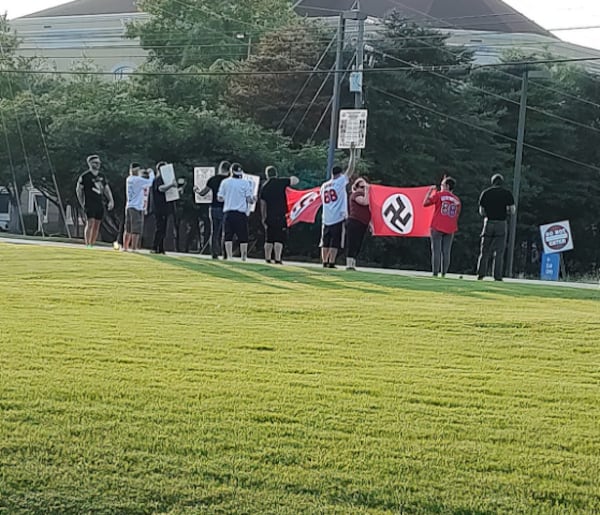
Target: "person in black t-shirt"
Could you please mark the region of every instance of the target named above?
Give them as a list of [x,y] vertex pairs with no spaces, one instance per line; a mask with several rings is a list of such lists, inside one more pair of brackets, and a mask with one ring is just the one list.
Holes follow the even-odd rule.
[[88,170],[79,176],[76,188],[76,194],[79,202],[86,215],[86,225],[84,235],[86,247],[92,247],[96,242],[100,227],[104,214],[104,198],[106,195],[107,201],[107,210],[111,212],[114,207],[114,202],[111,190],[104,174],[100,173],[101,163],[99,156],[95,155],[91,155],[87,157]]
[[221,254],[225,260],[226,257],[223,244],[223,219],[224,221],[223,207],[224,203],[218,200],[217,194],[221,184],[230,174],[231,163],[228,161],[222,161],[219,166],[218,170],[218,174],[209,179],[206,186],[201,190],[195,187],[193,191],[202,197],[212,191],[212,199],[210,209],[211,231],[211,251],[213,259],[217,259]]
[[502,186],[505,180],[501,174],[496,174],[491,178],[492,186],[481,193],[479,204],[479,210],[481,215],[485,217],[483,229],[481,235],[481,246],[477,269],[477,280],[482,280],[487,273],[490,260],[493,256],[494,261],[493,272],[495,281],[502,281],[504,257],[507,233],[507,219],[509,214],[514,214],[516,210],[513,194]]
[[151,253],[158,254],[165,254],[164,245],[169,216],[174,216],[174,206],[172,202],[167,202],[165,193],[169,190],[178,186],[176,180],[170,184],[165,184],[159,169],[167,163],[159,162],[156,166],[156,172],[154,181],[152,187],[152,204],[155,217],[156,227]]
[[275,254],[275,264],[282,264],[282,260],[283,246],[286,240],[287,232],[287,223],[286,219],[287,209],[287,202],[286,191],[287,187],[298,185],[299,179],[293,176],[289,178],[278,178],[278,174],[276,168],[272,166],[268,166],[265,171],[265,175],[267,180],[263,186],[260,194],[262,223],[265,229],[265,259],[267,263],[271,263],[272,259],[273,249]]

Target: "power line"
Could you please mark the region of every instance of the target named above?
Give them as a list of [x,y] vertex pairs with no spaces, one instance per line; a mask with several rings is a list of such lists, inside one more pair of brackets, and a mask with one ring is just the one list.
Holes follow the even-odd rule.
[[[460,80],[452,78],[437,72],[429,70],[428,73],[460,85],[472,88],[485,94],[516,105],[520,105],[521,103],[510,98]],[[599,133],[600,133],[600,129],[578,122],[578,121],[563,117],[533,106],[527,106],[528,110],[539,113],[546,116]],[[384,57],[418,68],[418,65],[414,65],[409,62],[388,54],[383,54]]]
[[[454,116],[423,105],[419,103],[398,95],[388,92],[376,87],[372,87],[371,89],[389,97],[393,98],[418,108],[422,110],[427,111],[440,117],[448,119],[477,130],[513,143],[517,143],[517,140],[503,134],[477,125]],[[542,153],[595,171],[600,172],[600,167],[599,167],[570,158],[537,146],[525,143],[524,146]]]

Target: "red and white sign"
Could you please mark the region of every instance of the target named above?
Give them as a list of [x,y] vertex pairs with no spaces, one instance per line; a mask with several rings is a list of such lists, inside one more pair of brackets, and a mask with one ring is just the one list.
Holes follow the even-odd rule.
[[286,192],[288,211],[286,217],[288,228],[298,223],[314,223],[318,212],[322,205],[320,193],[320,186],[309,190],[297,190],[290,188],[286,188]]
[[423,203],[430,187],[404,188],[391,187],[372,185],[370,189],[370,204],[372,219],[373,236],[410,237],[429,237],[431,224],[434,212],[434,206],[424,207]]
[[569,221],[562,221],[540,226],[540,230],[544,251],[547,254],[564,252],[569,250],[573,250],[574,244]]

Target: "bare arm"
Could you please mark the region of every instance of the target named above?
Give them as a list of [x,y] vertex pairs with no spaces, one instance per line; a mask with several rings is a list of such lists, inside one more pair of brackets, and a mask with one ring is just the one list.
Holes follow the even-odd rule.
[[290,177],[290,186],[295,186],[299,184],[299,181],[298,177],[294,176]]
[[482,217],[486,217],[487,216],[485,210],[483,206],[479,206],[479,213]]
[[437,191],[437,190],[436,186],[431,186],[431,187],[426,196],[424,200],[423,205],[425,207],[427,207],[433,204],[432,197],[435,191]]
[[159,191],[163,193],[175,187],[177,187],[177,183],[175,181],[168,185],[164,185],[164,184],[158,187]]
[[79,179],[76,188],[76,194],[81,207],[85,207],[85,201],[83,183],[82,185],[81,179]]
[[210,188],[207,186],[200,190],[198,187],[194,187],[194,192],[200,196],[204,196],[208,194],[210,192]]
[[106,196],[108,200],[108,205],[107,207],[110,212],[114,207],[114,200],[110,186],[106,184],[104,189],[104,193]]
[[267,212],[267,202],[261,199],[260,203],[261,215],[261,220],[264,226],[265,224],[266,226]]
[[346,172],[345,172],[349,180],[353,177],[355,173],[356,163],[356,150],[353,146],[350,151],[350,158]]
[[507,213],[511,215],[514,215],[516,212],[516,204],[515,206],[514,204],[507,207]]

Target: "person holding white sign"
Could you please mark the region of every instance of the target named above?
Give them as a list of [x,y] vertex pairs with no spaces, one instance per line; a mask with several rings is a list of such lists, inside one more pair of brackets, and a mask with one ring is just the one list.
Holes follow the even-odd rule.
[[256,198],[253,193],[253,186],[251,182],[243,179],[243,170],[240,164],[234,163],[231,167],[232,176],[224,180],[220,186],[217,195],[218,200],[223,202],[225,243],[225,247],[227,259],[231,259],[233,254],[233,239],[236,234],[240,245],[240,252],[242,261],[246,261],[248,248],[248,217],[249,207],[256,202]]
[[274,249],[276,264],[282,264],[282,256],[284,244],[287,238],[287,222],[286,218],[287,208],[287,203],[286,188],[299,184],[299,179],[294,176],[287,178],[279,178],[277,170],[274,166],[268,166],[265,170],[266,182],[263,186],[260,194],[261,208],[261,217],[263,225],[265,229],[265,259],[267,263],[271,263]]
[[177,182],[175,181],[169,184],[165,184],[160,171],[161,167],[167,163],[159,162],[156,166],[156,173],[152,188],[153,211],[155,216],[156,228],[151,253],[158,254],[165,254],[164,243],[169,217],[174,215],[174,204],[166,201],[166,192],[173,188],[177,188]]
[[324,268],[336,268],[335,264],[338,252],[343,246],[345,221],[348,217],[348,200],[347,187],[354,173],[356,160],[356,153],[354,145],[351,146],[349,163],[345,173],[340,166],[334,166],[332,170],[332,178],[321,185],[321,198],[323,206],[322,224],[322,236],[320,245],[322,250],[322,262]]
[[226,257],[223,248],[223,222],[224,216],[223,211],[224,203],[218,198],[218,194],[221,184],[230,174],[231,163],[228,161],[222,161],[218,168],[218,173],[209,179],[205,187],[201,190],[194,186],[194,192],[200,196],[204,196],[212,191],[212,199],[209,213],[211,224],[211,253],[213,259],[218,259],[219,255]]

